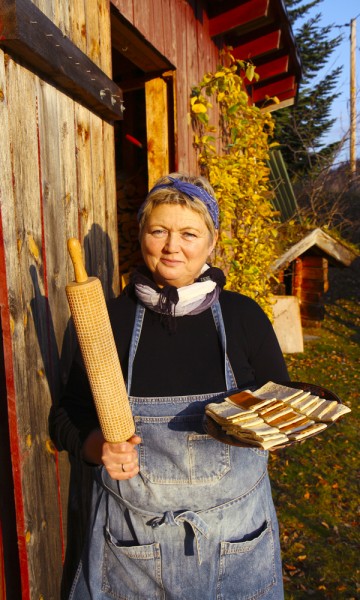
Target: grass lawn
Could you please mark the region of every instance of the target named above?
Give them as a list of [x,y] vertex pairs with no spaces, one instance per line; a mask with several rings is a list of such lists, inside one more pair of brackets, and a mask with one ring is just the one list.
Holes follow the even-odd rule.
[[360,267],[357,260],[353,267],[341,269],[330,268],[330,288],[325,298],[326,314],[321,328],[305,329],[305,352],[285,356],[291,378],[295,381],[309,382],[321,385],[336,393],[352,411],[320,435],[286,449],[270,453],[270,473],[280,525],[283,559],[286,600],[296,600],[308,597],[341,600],[360,599],[359,523],[359,436],[360,336]]

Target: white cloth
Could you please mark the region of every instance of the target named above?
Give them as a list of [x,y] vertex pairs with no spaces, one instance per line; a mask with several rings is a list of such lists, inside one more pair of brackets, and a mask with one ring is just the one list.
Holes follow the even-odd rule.
[[[207,308],[208,304],[207,299],[211,302],[212,297],[216,292],[217,284],[210,279],[205,281],[196,282],[187,286],[177,288],[179,300],[173,307],[172,314],[175,316],[183,316],[189,314],[196,314],[198,308],[205,303]],[[160,293],[150,287],[143,284],[137,283],[135,287],[138,298],[142,301],[144,305],[156,312],[163,312],[159,306],[159,301]],[[206,263],[200,271],[202,276],[209,267]]]

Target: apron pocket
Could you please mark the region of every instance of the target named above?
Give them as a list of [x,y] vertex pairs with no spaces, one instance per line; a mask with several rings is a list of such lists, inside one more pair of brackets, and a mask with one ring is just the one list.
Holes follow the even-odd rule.
[[120,546],[121,542],[116,541],[107,528],[105,534],[106,539],[105,543],[102,576],[102,591],[118,600],[164,600],[165,595],[162,583],[161,570],[161,559],[160,544],[156,543],[139,546]]
[[265,521],[262,527],[250,535],[246,536],[246,540],[235,542],[220,542],[220,560],[218,586],[219,593],[217,597],[221,600],[228,600],[233,597],[239,600],[251,600],[260,598],[267,593],[276,582],[274,547],[271,526],[271,522]]
[[169,484],[199,484],[217,482],[230,470],[230,447],[218,442],[203,432],[202,424],[203,420],[202,415],[179,416],[148,417],[140,416],[135,416],[136,429],[142,440],[139,451],[139,458],[140,474],[152,483]]

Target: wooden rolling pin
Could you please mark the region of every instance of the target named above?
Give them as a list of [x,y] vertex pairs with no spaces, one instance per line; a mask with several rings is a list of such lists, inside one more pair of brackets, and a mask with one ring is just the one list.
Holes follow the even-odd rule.
[[83,263],[80,242],[75,238],[69,238],[68,243],[68,249],[73,263],[75,275],[75,281],[66,285],[66,292],[78,339],[89,381],[102,432],[106,441],[111,442],[120,442],[128,440],[134,433],[135,428],[124,380],[116,347],[100,279],[93,277],[88,277]]

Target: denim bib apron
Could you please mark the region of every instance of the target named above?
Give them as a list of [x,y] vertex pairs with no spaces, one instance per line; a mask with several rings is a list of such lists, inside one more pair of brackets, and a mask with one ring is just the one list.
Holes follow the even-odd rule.
[[137,432],[143,440],[139,448],[140,474],[131,480],[119,482],[111,479],[104,467],[96,468],[88,540],[70,594],[70,600],[248,600],[252,599],[283,600],[283,590],[278,528],[267,471],[267,452],[260,449],[228,446],[211,438],[203,429],[204,406],[215,398],[221,398],[238,387],[226,352],[226,337],[220,305],[217,301],[211,308],[223,351],[227,392],[219,394],[173,397],[134,397],[130,395],[133,363],[141,333],[145,309],[138,303],[129,356],[128,391]]

